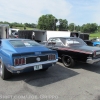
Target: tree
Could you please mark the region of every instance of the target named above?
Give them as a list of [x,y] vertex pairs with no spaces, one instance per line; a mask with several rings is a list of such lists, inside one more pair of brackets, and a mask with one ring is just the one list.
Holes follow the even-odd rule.
[[24,23],[24,25],[25,27],[36,28],[36,24],[32,23],[33,24],[28,23]]
[[70,31],[74,31],[75,29],[75,24],[74,23],[70,23],[68,28]]
[[65,19],[59,19],[59,31],[66,30],[68,30],[68,21]]
[[78,33],[80,31],[81,27],[82,26],[77,25],[79,26],[75,26],[75,29]]
[[96,23],[90,23],[92,24],[88,23],[87,24],[83,24],[81,28],[81,31],[87,33],[95,33],[93,32],[97,31],[97,27],[98,27]]
[[100,32],[100,24],[97,28],[97,31]]
[[56,24],[58,20],[57,21],[57,17],[56,19],[52,14],[46,14],[48,15],[43,15],[39,18],[37,28],[44,30],[56,30]]

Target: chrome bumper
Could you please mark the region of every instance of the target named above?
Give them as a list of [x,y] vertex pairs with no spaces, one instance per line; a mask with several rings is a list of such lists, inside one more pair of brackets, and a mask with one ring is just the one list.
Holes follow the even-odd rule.
[[91,64],[95,63],[100,61],[100,58],[96,59],[87,59],[86,63]]
[[[51,64],[52,64],[52,65],[56,63],[58,60],[58,59],[51,61],[47,61],[35,63],[28,64],[24,65],[16,66],[10,66],[9,64],[8,69],[10,72],[16,71],[20,71],[26,69],[24,68],[33,67],[36,65]],[[48,66],[47,65],[47,67],[48,67]]]

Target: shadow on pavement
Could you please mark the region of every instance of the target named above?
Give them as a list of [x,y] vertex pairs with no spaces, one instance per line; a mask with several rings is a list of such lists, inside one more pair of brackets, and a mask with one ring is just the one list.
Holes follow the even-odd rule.
[[[83,69],[94,72],[100,74],[100,62],[94,64],[90,64],[78,62],[75,62],[75,66],[72,68],[69,69]],[[61,60],[58,62],[62,64],[62,61]]]
[[77,62],[79,63],[76,63],[74,68],[76,69],[80,69],[80,68],[90,71],[95,72],[99,74],[100,74],[100,63],[92,64],[81,63]]
[[60,81],[65,79],[70,78],[74,76],[80,74],[76,72],[71,70],[72,69],[68,69],[58,64],[54,65],[56,66],[51,67],[46,71],[45,72],[41,71],[37,71],[26,73],[25,73],[14,75],[12,75],[14,76],[10,79],[6,81],[21,81],[22,80],[28,84],[34,86],[40,87],[50,84]]

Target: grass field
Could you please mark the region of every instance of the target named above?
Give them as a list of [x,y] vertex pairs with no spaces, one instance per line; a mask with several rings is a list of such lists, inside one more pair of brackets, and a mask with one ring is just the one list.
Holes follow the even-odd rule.
[[[24,30],[24,27],[12,27],[14,28],[22,30]],[[26,30],[33,30],[33,28],[26,27]]]
[[100,32],[96,32],[98,33],[91,33],[89,37],[90,37],[90,39],[94,38],[98,38],[96,37],[100,38]]

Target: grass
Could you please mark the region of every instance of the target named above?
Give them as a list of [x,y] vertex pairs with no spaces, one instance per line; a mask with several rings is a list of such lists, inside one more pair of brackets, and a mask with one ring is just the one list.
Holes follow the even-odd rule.
[[90,39],[94,38],[98,38],[96,37],[100,38],[100,32],[96,32],[98,33],[91,33],[89,36]]
[[[14,28],[22,30],[24,30],[24,27],[12,27]],[[26,30],[33,30],[33,28],[26,27]]]

